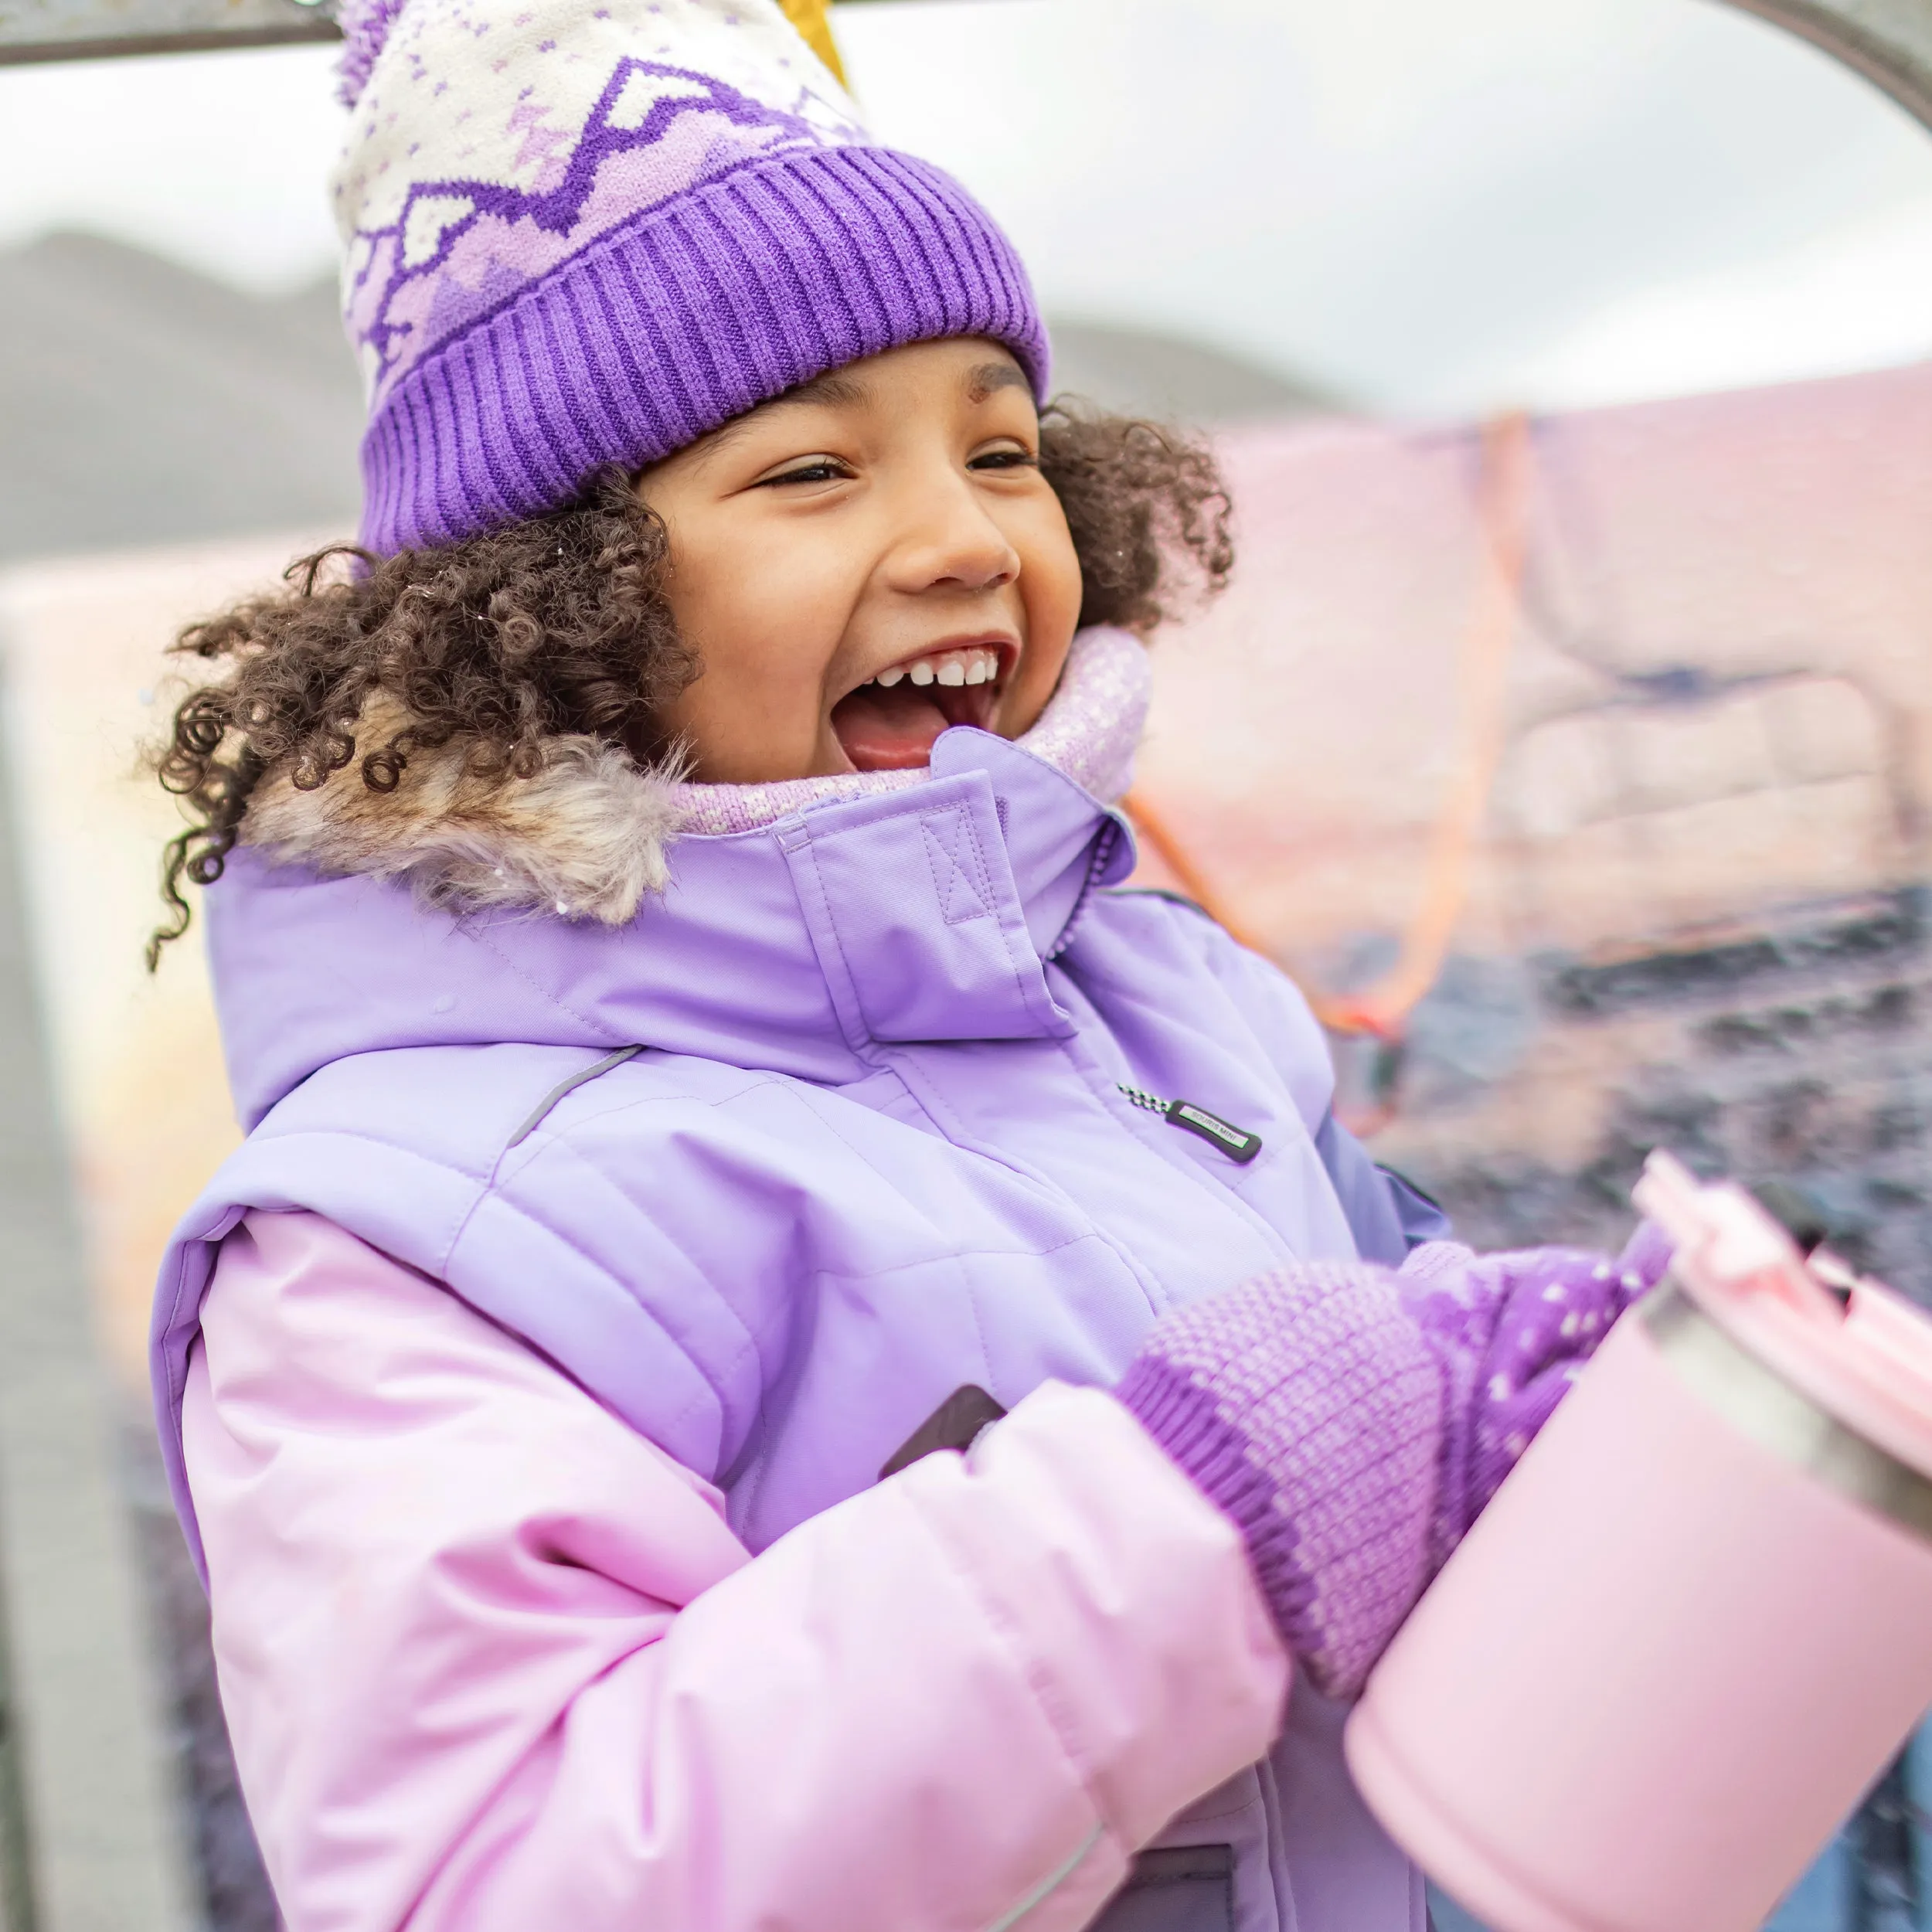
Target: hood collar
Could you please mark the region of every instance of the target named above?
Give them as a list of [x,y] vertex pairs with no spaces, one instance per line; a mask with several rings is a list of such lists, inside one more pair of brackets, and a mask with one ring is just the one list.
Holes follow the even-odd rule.
[[[282,773],[265,780],[250,801],[240,837],[274,864],[406,884],[427,903],[464,910],[556,913],[621,927],[668,881],[668,849],[679,836],[745,832],[818,805],[886,795],[931,782],[931,769],[849,774],[763,784],[723,785],[684,782],[677,770],[642,769],[614,745],[574,733],[546,741],[543,767],[529,779],[470,772],[462,740],[413,751],[393,792],[370,791],[353,761],[316,789],[300,790]],[[1055,696],[1020,745],[1109,805],[1126,792],[1151,682],[1145,646],[1128,632],[1097,627],[1077,636]],[[366,705],[358,729],[372,740],[386,737],[409,721],[394,699],[382,693]]]
[[[313,842],[306,862],[287,862],[283,839],[239,847],[208,897],[209,944],[232,1090],[246,1127],[323,1064],[353,1053],[405,1046],[502,1043],[658,1047],[832,1083],[855,1078],[895,1043],[1052,1036],[1071,1029],[1050,992],[1044,962],[1065,944],[1087,892],[1131,870],[1131,838],[1109,804],[1124,791],[1148,692],[1143,647],[1121,633],[1084,633],[1048,713],[1017,743],[964,726],[941,734],[927,771],[818,781],[837,791],[800,800],[790,787],[699,787],[600,762],[553,762],[532,785],[563,778],[564,839],[534,802],[516,814],[451,793],[452,811],[438,815],[428,777],[403,817],[412,828],[403,840],[372,840],[360,864],[325,867]],[[664,879],[621,923],[582,905],[558,917],[552,882],[594,893],[585,836],[618,838],[590,803],[602,784],[617,785],[616,815],[629,830],[690,823],[706,802],[757,821],[736,830],[658,832],[651,861]],[[508,880],[522,898],[475,899],[451,889],[452,853],[467,879]],[[332,809],[321,817],[340,852],[349,821]]]

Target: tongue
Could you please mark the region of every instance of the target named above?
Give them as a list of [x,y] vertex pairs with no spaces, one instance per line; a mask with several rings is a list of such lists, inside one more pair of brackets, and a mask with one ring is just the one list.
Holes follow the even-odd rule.
[[832,727],[854,768],[862,771],[923,768],[929,764],[931,747],[950,722],[928,689],[906,684],[886,689],[869,685],[848,695],[835,706],[830,716]]

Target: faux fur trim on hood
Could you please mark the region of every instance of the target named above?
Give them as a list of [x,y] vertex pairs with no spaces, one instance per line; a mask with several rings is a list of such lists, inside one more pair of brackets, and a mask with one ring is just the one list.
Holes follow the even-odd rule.
[[[425,901],[470,910],[551,913],[622,927],[668,879],[666,847],[679,834],[743,832],[814,804],[926,783],[926,770],[869,773],[757,785],[685,784],[681,768],[641,769],[620,749],[583,734],[547,740],[543,769],[530,779],[467,774],[463,742],[411,752],[395,791],[379,794],[366,787],[355,760],[314,791],[298,791],[284,773],[265,778],[249,800],[240,839],[276,862],[303,865],[326,873],[408,881]],[[1020,744],[1107,803],[1126,791],[1151,682],[1145,646],[1128,632],[1097,627],[1076,638],[1057,691]],[[408,723],[407,713],[385,694],[366,704],[356,730],[365,743],[380,743]]]
[[[665,849],[682,826],[676,773],[641,769],[622,750],[584,734],[547,740],[543,769],[529,779],[466,773],[462,742],[411,752],[395,791],[370,791],[355,760],[314,791],[298,790],[284,774],[264,779],[250,800],[240,832],[243,841],[278,863],[300,863],[325,872],[409,882],[425,900],[474,910],[543,910],[621,927],[633,918],[646,893],[662,890],[668,879]],[[358,735],[379,743],[406,719],[389,702],[379,701],[365,708]]]

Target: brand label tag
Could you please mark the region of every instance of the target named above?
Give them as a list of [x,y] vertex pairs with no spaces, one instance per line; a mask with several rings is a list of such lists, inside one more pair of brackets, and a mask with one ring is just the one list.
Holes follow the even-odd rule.
[[1165,1116],[1170,1122],[1213,1144],[1238,1164],[1244,1165],[1253,1160],[1262,1149],[1260,1136],[1243,1130],[1208,1111],[1184,1100],[1177,1100],[1168,1104]]

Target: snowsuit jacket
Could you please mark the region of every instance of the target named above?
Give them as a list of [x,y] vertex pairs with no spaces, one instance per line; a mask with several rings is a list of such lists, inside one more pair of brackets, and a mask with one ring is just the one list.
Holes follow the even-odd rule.
[[[1400,1255],[1440,1223],[1335,1127],[1325,1039],[1294,986],[1183,902],[1121,889],[1131,842],[1095,773],[1038,733],[1019,743],[951,730],[920,783],[867,787],[668,848],[671,884],[622,922],[425,903],[423,866],[450,846],[561,895],[566,811],[375,832],[339,787],[264,803],[276,845],[238,849],[210,898],[211,945],[232,1083],[250,1136],[183,1221],[161,1275],[155,1378],[174,1496],[212,1587],[217,1662],[244,1788],[291,1932],[679,1929],[679,1932],[1420,1932],[1420,1881],[1364,1811],[1338,1757],[1339,1710],[1296,1686],[1233,1532],[1107,1393],[1160,1313],[1294,1258]],[[880,1478],[895,1450],[964,1384],[1013,1412],[972,1447]],[[1119,685],[1128,639],[1087,638],[1056,708]],[[1261,1141],[1249,1161],[1129,1097],[1187,1100]]]

